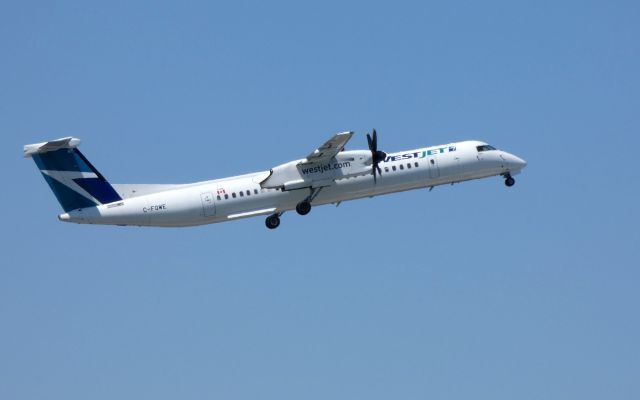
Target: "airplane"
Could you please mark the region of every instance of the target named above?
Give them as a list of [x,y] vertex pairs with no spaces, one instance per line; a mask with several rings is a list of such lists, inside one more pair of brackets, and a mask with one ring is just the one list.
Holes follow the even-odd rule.
[[465,141],[390,153],[378,150],[376,129],[367,134],[368,150],[344,150],[354,133],[350,131],[336,134],[306,157],[285,163],[264,171],[225,178],[186,184],[110,184],[78,149],[80,139],[69,137],[24,146],[24,157],[32,157],[65,212],[57,216],[60,221],[84,224],[167,227],[182,227],[209,224],[266,215],[265,225],[270,229],[278,228],[282,214],[293,209],[300,215],[308,215],[313,206],[329,204],[415,189],[426,188],[501,175],[507,188],[515,184],[514,178],[527,164],[523,159],[481,141]]

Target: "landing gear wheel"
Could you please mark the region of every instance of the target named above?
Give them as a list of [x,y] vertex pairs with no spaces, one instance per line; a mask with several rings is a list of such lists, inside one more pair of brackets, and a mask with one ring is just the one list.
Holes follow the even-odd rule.
[[267,228],[272,229],[273,229],[277,228],[280,224],[280,219],[278,215],[277,214],[273,214],[266,218],[265,223]]
[[515,179],[513,177],[509,176],[505,178],[505,185],[508,187],[512,187],[515,183]]
[[310,212],[312,207],[310,202],[308,201],[302,201],[296,205],[296,212],[300,215],[306,215]]

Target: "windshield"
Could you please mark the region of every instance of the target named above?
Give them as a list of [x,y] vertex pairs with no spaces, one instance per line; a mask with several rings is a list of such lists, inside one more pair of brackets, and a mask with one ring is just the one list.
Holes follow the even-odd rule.
[[477,146],[477,151],[480,152],[488,151],[492,150],[496,150],[497,149],[490,145],[479,145],[481,146]]

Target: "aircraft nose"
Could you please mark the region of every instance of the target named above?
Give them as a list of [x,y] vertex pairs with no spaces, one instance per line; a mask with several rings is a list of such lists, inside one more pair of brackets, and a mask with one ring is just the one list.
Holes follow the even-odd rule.
[[521,158],[516,156],[514,156],[512,157],[516,160],[514,162],[517,166],[517,168],[521,169],[527,166],[527,162]]
[[509,153],[506,153],[504,158],[506,159],[509,169],[515,170],[519,170],[522,169],[527,166],[527,162],[521,158]]

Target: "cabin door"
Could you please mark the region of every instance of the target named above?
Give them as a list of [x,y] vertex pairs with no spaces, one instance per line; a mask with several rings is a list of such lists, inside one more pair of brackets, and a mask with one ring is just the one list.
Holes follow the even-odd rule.
[[215,208],[214,197],[212,193],[210,192],[206,192],[201,194],[201,198],[203,210],[203,214],[206,218],[207,217],[215,216]]

